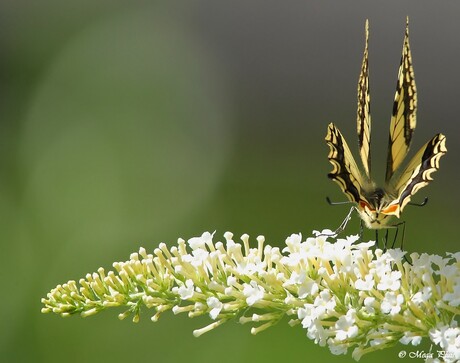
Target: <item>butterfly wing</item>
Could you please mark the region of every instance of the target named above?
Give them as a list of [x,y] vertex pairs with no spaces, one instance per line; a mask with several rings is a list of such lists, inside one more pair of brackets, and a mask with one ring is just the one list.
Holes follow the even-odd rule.
[[369,82],[368,53],[368,46],[369,30],[368,21],[367,19],[365,28],[366,36],[365,47],[362,65],[358,85],[358,97],[357,120],[357,128],[359,151],[366,175],[370,178],[371,159],[370,152],[370,140],[371,126],[370,105]]
[[439,169],[440,163],[440,158],[447,153],[446,144],[446,137],[442,134],[437,134],[421,148],[411,160],[398,179],[394,187],[397,192],[398,198],[392,204],[399,206],[396,214],[399,218],[399,214],[409,202],[414,194],[433,180],[431,174]]
[[401,61],[398,74],[398,79],[390,124],[389,142],[386,175],[387,184],[407,154],[411,143],[412,135],[416,126],[417,95],[409,43],[409,30],[407,21]]
[[328,175],[328,177],[338,183],[341,189],[347,196],[350,201],[358,203],[362,200],[361,191],[363,183],[361,175],[355,161],[347,144],[341,133],[333,123],[329,123],[327,134],[325,139],[330,148],[328,158],[333,166],[333,170]]

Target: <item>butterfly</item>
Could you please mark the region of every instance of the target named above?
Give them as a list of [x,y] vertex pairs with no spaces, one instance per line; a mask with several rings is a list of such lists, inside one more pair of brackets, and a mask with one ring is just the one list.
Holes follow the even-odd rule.
[[328,158],[334,169],[327,176],[337,183],[343,192],[354,205],[349,214],[339,229],[342,230],[350,218],[352,211],[356,210],[365,226],[370,229],[378,230],[397,226],[395,218],[399,219],[404,209],[409,203],[414,194],[429,183],[432,179],[432,173],[438,170],[441,157],[446,154],[446,138],[442,133],[437,134],[423,146],[403,168],[402,164],[408,153],[416,125],[417,95],[409,41],[409,23],[407,18],[401,59],[390,125],[386,172],[384,187],[378,186],[371,177],[371,122],[369,84],[368,51],[369,25],[367,20],[365,28],[366,37],[363,60],[358,85],[357,131],[359,152],[363,167],[362,172],[358,167],[356,162],[341,132],[333,123],[329,124],[325,140],[330,149]]

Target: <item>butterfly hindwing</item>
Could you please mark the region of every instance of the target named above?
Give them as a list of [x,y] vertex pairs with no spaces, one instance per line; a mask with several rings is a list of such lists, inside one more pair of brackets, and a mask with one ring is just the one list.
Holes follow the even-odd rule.
[[371,125],[370,104],[369,81],[368,54],[368,47],[369,29],[368,22],[367,20],[365,29],[366,35],[365,47],[362,64],[358,85],[358,97],[357,120],[357,129],[359,150],[361,158],[367,178],[370,178],[371,161],[370,146]]
[[362,198],[361,194],[362,184],[362,180],[361,175],[355,161],[347,144],[341,133],[333,123],[329,123],[327,134],[325,139],[330,148],[330,151],[328,156],[329,160],[333,166],[333,170],[328,175],[328,177],[338,183],[341,189],[347,196],[350,201],[358,203]]
[[400,213],[416,192],[428,184],[432,179],[431,174],[439,169],[440,158],[447,153],[446,144],[446,137],[442,134],[437,134],[418,151],[401,174],[396,183],[395,189],[398,191],[398,201]]
[[402,56],[398,74],[398,78],[390,125],[389,140],[386,175],[386,182],[388,183],[393,175],[404,159],[408,152],[416,125],[417,95],[409,43],[409,30],[407,21]]

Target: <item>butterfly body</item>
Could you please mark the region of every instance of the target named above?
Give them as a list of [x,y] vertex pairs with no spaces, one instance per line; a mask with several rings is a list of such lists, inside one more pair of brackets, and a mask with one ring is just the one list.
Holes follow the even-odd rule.
[[437,134],[420,149],[403,169],[402,165],[409,150],[416,124],[417,94],[409,44],[408,27],[407,22],[401,61],[398,74],[398,78],[390,125],[387,167],[384,186],[378,187],[371,177],[370,148],[370,138],[371,125],[369,83],[368,52],[368,24],[366,21],[366,42],[362,66],[358,84],[358,100],[357,127],[359,151],[363,167],[363,172],[358,167],[344,137],[339,130],[333,123],[329,124],[326,141],[330,148],[328,157],[334,169],[328,174],[329,178],[335,181],[351,202],[355,203],[355,208],[366,227],[370,229],[378,229],[395,227],[394,220],[399,218],[404,208],[410,201],[413,195],[432,180],[431,174],[439,169],[439,160],[447,151],[445,144],[446,139],[443,134]]

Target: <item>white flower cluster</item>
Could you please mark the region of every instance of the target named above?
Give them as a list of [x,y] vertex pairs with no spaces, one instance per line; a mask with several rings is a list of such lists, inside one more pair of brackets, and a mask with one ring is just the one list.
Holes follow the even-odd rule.
[[118,316],[122,319],[133,313],[137,323],[141,306],[156,309],[151,321],[157,321],[162,312],[172,310],[175,314],[185,312],[191,317],[208,314],[214,323],[193,332],[196,337],[237,316],[241,323],[259,323],[250,331],[255,334],[273,325],[285,316],[289,316],[291,325],[301,324],[310,339],[322,346],[328,346],[332,354],[345,354],[352,348],[352,357],[357,361],[364,354],[391,346],[397,343],[418,345],[423,337],[427,337],[447,353],[445,361],[452,362],[460,360],[460,330],[455,319],[460,312],[460,253],[441,256],[415,253],[410,256],[412,263],[404,262],[404,252],[399,249],[384,251],[374,248],[374,242],[357,243],[357,235],[329,242],[324,234],[319,233],[303,241],[301,235],[294,234],[287,238],[284,250],[264,244],[264,236],[257,237],[258,247],[250,248],[248,235],[241,236],[242,244],[234,242],[231,232],[224,233],[225,242],[213,242],[213,234],[206,232],[200,237],[191,238],[186,242],[179,238],[177,245],[168,248],[163,242],[151,255],[144,249],[132,254],[129,261],[113,263],[116,272],[111,271],[106,274],[102,268],[80,280],[79,285],[74,281],[59,285],[42,300],[44,313],[52,312],[65,316],[79,313],[83,316],[88,316],[112,306],[126,306],[128,310]]

